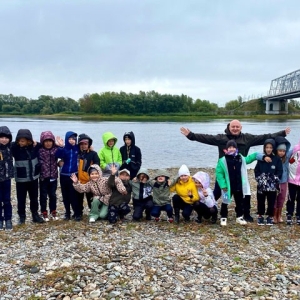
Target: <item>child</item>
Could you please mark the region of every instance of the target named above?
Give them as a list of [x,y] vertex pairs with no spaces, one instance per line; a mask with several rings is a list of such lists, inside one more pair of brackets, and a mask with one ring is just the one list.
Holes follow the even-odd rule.
[[133,132],[132,131],[130,132],[126,132],[123,137],[123,142],[124,140],[125,145],[120,148],[120,150],[122,157],[123,164],[121,168],[127,168],[130,172],[130,179],[132,179],[136,177],[137,173],[141,166],[142,162],[142,156],[140,148],[135,145],[135,136]]
[[288,198],[286,205],[287,213],[287,223],[288,225],[292,225],[292,218],[294,213],[295,205],[295,201],[297,202],[296,211],[297,224],[300,225],[300,141],[298,144],[293,147],[292,152],[291,158],[290,158],[288,186],[289,193]]
[[36,223],[45,223],[44,219],[39,216],[38,211],[38,179],[40,175],[40,164],[38,160],[38,152],[41,145],[38,142],[36,146],[32,145],[34,144],[31,132],[27,129],[20,129],[17,134],[16,140],[12,145],[12,152],[15,162],[14,166],[14,170],[16,185],[17,199],[18,205],[17,203],[19,218],[19,224],[24,224],[26,219],[26,199],[27,193],[29,194],[30,204],[30,208],[32,215],[32,221]]
[[153,206],[152,187],[152,186],[149,180],[148,170],[144,168],[142,168],[138,171],[136,179],[132,180],[131,182],[132,186],[133,206],[134,207],[133,218],[134,221],[140,221],[143,216],[143,212],[145,209],[146,215],[146,220],[151,220],[151,211]]
[[236,205],[235,209],[236,215],[236,223],[241,225],[245,225],[248,223],[243,219],[244,209],[244,200],[246,195],[251,195],[250,190],[250,185],[248,179],[246,164],[249,164],[255,160],[256,160],[257,154],[256,152],[245,157],[238,153],[237,145],[234,140],[229,140],[226,145],[226,147],[224,150],[225,156],[219,159],[216,169],[216,178],[220,187],[222,191],[223,197],[223,201],[221,205],[221,209],[220,214],[221,214],[220,225],[225,226],[227,225],[228,205],[231,201],[231,197],[234,196],[235,203]]
[[61,138],[57,137],[57,143],[60,147],[58,149],[56,153],[56,158],[59,158],[63,160],[63,163],[60,174],[60,182],[63,201],[65,209],[65,213],[64,220],[69,221],[71,218],[71,206],[73,210],[74,221],[81,221],[81,212],[79,206],[78,195],[73,186],[73,183],[70,177],[73,173],[77,174],[78,170],[77,160],[78,156],[77,133],[70,131],[68,131],[65,136],[65,146]]
[[[93,142],[93,140],[87,135],[83,133],[78,136],[79,151],[78,158],[78,177],[79,181],[83,184],[87,183],[89,181],[88,168],[93,164],[95,164],[100,165],[100,161],[98,155],[96,151],[91,150],[91,146]],[[91,208],[91,204],[93,195],[92,193],[79,193],[78,196],[79,209],[81,216],[83,213],[83,208],[84,210],[83,203],[84,195],[86,195],[86,197],[89,209]]]
[[[89,216],[89,222],[94,223],[98,218],[103,219],[107,218],[109,200],[112,192],[107,183],[107,178],[102,177],[102,172],[99,166],[93,163],[88,170],[88,172],[90,179],[87,183],[81,184],[78,180],[76,174],[71,174],[71,179],[75,188],[77,192],[82,193],[87,193],[91,192],[93,195],[93,200],[91,204],[91,208]],[[116,185],[121,193],[126,191],[122,183],[119,178],[116,178]]]
[[111,174],[108,180],[108,186],[112,189],[112,193],[111,197],[109,201],[108,214],[108,218],[109,222],[113,224],[117,222],[118,218],[123,221],[125,216],[130,212],[129,201],[130,203],[131,197],[132,187],[130,181],[130,174],[129,170],[125,169],[121,169],[119,172],[119,178],[122,182],[126,190],[125,192],[119,192],[116,182],[116,178],[115,174],[117,173],[117,168],[113,165],[111,168]]
[[196,221],[199,223],[203,222],[202,221],[202,216],[206,219],[210,219],[211,217],[211,223],[214,224],[217,222],[217,212],[218,214],[217,204],[215,200],[213,192],[209,186],[210,186],[210,178],[208,174],[204,172],[200,171],[193,176],[192,177],[198,190],[198,195],[199,193],[200,200],[194,204],[194,208],[198,215],[198,219]]
[[154,217],[156,222],[160,221],[160,217],[161,211],[166,211],[168,217],[167,221],[170,223],[173,223],[173,209],[171,205],[170,193],[169,184],[168,179],[169,181],[169,175],[166,170],[162,169],[157,171],[156,175],[153,182],[152,181],[153,189],[153,199],[154,205],[151,211],[151,215]]
[[0,230],[4,230],[4,220],[5,222],[5,230],[13,230],[12,223],[12,216],[11,193],[11,179],[14,175],[13,163],[13,159],[11,151],[12,134],[7,126],[1,126],[0,129]]
[[42,146],[39,150],[39,161],[41,165],[41,170],[39,183],[40,187],[40,203],[42,216],[45,221],[49,221],[49,218],[47,208],[47,198],[49,195],[49,209],[50,215],[53,220],[57,220],[56,206],[57,200],[56,194],[57,186],[58,170],[57,163],[57,159],[55,155],[58,148],[55,144],[55,137],[51,131],[46,131],[41,133],[40,138],[40,142]]
[[[257,221],[258,225],[265,225],[264,219],[263,215],[266,213],[268,216],[266,220],[266,225],[273,225],[273,220],[274,206],[277,194],[277,190],[279,190],[279,183],[282,176],[283,170],[281,159],[273,154],[273,150],[275,150],[275,141],[272,139],[267,139],[264,144],[264,154],[273,161],[269,163],[264,161],[258,161],[255,167],[255,176],[257,183],[257,205],[258,217]],[[266,212],[265,209],[265,198],[267,198],[268,206]]]
[[[286,198],[287,192],[288,182],[289,160],[292,153],[292,150],[290,150],[291,145],[290,143],[286,138],[277,136],[275,139],[276,147],[276,154],[281,160],[282,161],[283,169],[282,177],[280,181],[280,190],[277,195],[277,197],[275,201],[274,211],[273,222],[274,224],[283,222],[282,215],[282,209]],[[287,218],[287,222],[291,221],[291,218]]]
[[103,172],[103,176],[107,176],[108,177],[111,173],[111,165],[113,164],[119,169],[122,163],[122,157],[119,149],[116,147],[117,139],[111,132],[105,132],[102,136],[102,138],[104,146],[98,153],[98,155],[100,159],[100,166]]
[[192,212],[194,208],[193,204],[199,200],[198,192],[194,182],[191,177],[189,169],[186,165],[182,165],[178,172],[178,178],[175,183],[170,186],[170,192],[176,192],[176,194],[172,197],[175,216],[175,222],[178,224],[180,220],[179,214],[182,209],[182,215],[187,222],[190,221],[190,217]]

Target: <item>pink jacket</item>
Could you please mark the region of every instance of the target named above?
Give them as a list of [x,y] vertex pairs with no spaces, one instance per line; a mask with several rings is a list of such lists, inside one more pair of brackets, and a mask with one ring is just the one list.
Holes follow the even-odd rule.
[[300,140],[298,144],[294,146],[290,160],[289,169],[289,177],[288,182],[296,185],[300,185]]

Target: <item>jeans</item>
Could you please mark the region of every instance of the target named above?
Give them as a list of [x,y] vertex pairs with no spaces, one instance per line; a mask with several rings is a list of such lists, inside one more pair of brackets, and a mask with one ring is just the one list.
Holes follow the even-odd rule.
[[171,205],[172,204],[168,204],[161,206],[155,205],[153,206],[151,211],[151,215],[156,218],[160,217],[161,211],[166,211],[168,218],[173,218],[173,209]]

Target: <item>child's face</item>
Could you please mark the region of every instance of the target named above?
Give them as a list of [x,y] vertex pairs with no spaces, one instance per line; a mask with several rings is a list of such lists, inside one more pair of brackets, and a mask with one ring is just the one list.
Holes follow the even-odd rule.
[[87,151],[89,146],[87,142],[82,142],[78,145],[80,146],[80,150],[83,151]]
[[0,144],[5,145],[7,145],[9,142],[9,138],[5,137],[0,137]]
[[132,141],[130,141],[132,140],[127,137],[125,137],[125,143],[127,146],[131,146]]
[[266,144],[265,147],[265,152],[268,156],[269,155],[271,154],[273,150],[273,146],[270,144]]
[[140,182],[145,182],[143,183],[147,182],[148,178],[148,176],[146,174],[142,173],[140,174],[139,174],[138,178]]
[[89,176],[92,181],[97,181],[98,180],[100,176],[98,172],[95,170],[93,171],[91,171]]
[[44,148],[49,149],[51,149],[53,146],[53,141],[50,139],[46,139],[43,143]]
[[286,150],[280,149],[281,150],[277,150],[277,155],[281,158],[285,156],[286,152]]
[[201,182],[197,181],[199,180],[193,179],[194,182],[197,188],[203,188],[203,184],[202,186]]
[[68,141],[73,147],[76,143],[76,140],[73,138],[69,138]]
[[21,147],[25,147],[29,145],[29,141],[25,138],[20,138],[18,141],[19,146]]
[[108,140],[107,144],[109,148],[110,146],[110,148],[114,146],[115,142],[115,140],[114,139],[109,139],[111,140]]
[[122,180],[127,181],[130,179],[130,175],[125,172],[123,172],[119,174],[119,178]]
[[229,146],[227,150],[231,152],[235,152],[236,150],[237,149],[233,146],[230,146],[230,148]]
[[166,179],[166,177],[164,176],[158,176],[156,180],[157,180],[157,182],[161,183],[165,181]]
[[189,179],[189,175],[181,175],[180,178],[181,181],[185,183],[186,181],[187,183]]

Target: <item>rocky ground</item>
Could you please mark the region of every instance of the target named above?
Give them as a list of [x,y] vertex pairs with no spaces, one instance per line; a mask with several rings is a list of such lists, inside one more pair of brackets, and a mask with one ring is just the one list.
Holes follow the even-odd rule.
[[[152,221],[137,223],[127,221],[121,224],[111,225],[104,221],[99,221],[92,225],[88,224],[87,214],[82,222],[51,221],[46,224],[33,224],[29,219],[24,226],[17,226],[16,202],[15,191],[13,194],[14,228],[12,232],[0,231],[0,299],[65,299],[153,299],[157,300],[180,299],[300,299],[300,225],[288,226],[284,224],[269,226],[258,226],[254,222],[243,227],[235,224],[234,207],[230,206],[228,226],[225,228],[207,223],[198,224],[194,222],[175,224],[170,224],[165,221],[156,223]],[[255,216],[255,186],[252,169],[249,173],[253,192],[252,215]],[[63,206],[59,196],[59,214],[63,215]],[[214,170],[206,170],[211,174],[212,182],[214,178]],[[178,170],[169,169],[170,173],[174,176]],[[191,169],[192,174],[197,170]]]

